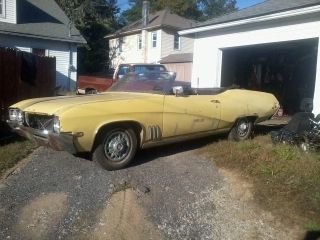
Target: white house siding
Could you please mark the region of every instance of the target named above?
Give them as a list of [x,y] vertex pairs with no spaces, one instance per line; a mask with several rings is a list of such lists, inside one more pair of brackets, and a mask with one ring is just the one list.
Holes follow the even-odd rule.
[[[147,62],[150,63],[158,63],[161,59],[161,53],[162,45],[161,47],[162,39],[162,31],[160,30],[156,30],[154,31],[150,31],[148,34],[148,39],[147,50],[148,48],[147,55]],[[152,34],[153,32],[157,32],[157,44],[156,48],[153,48],[152,45]]]
[[[36,48],[43,49],[47,50],[48,56],[56,57],[56,85],[62,88],[60,90],[72,90],[75,88],[76,84],[77,75],[76,71],[77,67],[77,49],[75,44],[70,44],[70,43],[39,39],[13,36],[0,34],[0,46],[15,48],[24,51],[30,52],[32,48]],[[75,71],[70,72],[70,79],[69,76],[69,63],[71,63]],[[70,50],[72,54],[72,62],[70,62]]]
[[16,0],[4,0],[5,2],[5,14],[4,18],[2,17],[0,17],[0,21],[3,22],[11,23],[15,24],[17,23],[16,6]]
[[49,50],[48,55],[51,56],[55,56],[56,58],[56,86],[60,88],[68,88],[69,81],[68,77],[69,71],[69,52],[65,51],[55,50]]
[[163,57],[167,56],[171,54],[188,53],[192,53],[193,51],[194,46],[194,42],[193,38],[185,37],[186,36],[181,36],[180,41],[181,41],[179,50],[175,50],[174,47],[174,36],[175,32],[170,32],[162,30],[161,36],[163,37],[161,38],[162,44],[162,49],[161,56]]
[[161,38],[162,49],[161,56],[164,57],[170,55],[168,54],[178,53],[179,51],[174,50],[174,33],[172,33],[162,30],[162,40]]
[[143,62],[144,57],[142,49],[138,49],[138,33],[133,35],[123,37],[123,41],[122,52],[119,51],[119,38],[113,39],[112,38],[109,42],[111,66],[114,68],[121,63],[130,63]]
[[[72,55],[72,59],[70,61],[70,65],[72,66],[71,77],[70,75],[73,84],[77,84],[76,83],[77,79],[77,66],[78,58],[77,45],[73,44],[71,45]],[[76,87],[75,85],[73,86]]]
[[[142,62],[151,63],[156,63],[160,61],[161,57],[161,30],[156,30],[157,34],[157,47],[155,48],[152,47],[151,36],[153,31],[147,32],[147,36],[146,43],[142,40],[143,41],[142,45],[142,49],[138,49],[138,34],[131,35],[123,37],[123,41],[122,52],[119,51],[119,38],[109,40],[109,44],[111,65],[114,68],[121,63],[144,63]],[[146,55],[144,52],[144,46],[146,46]]]
[[54,50],[49,48],[48,51],[48,56],[55,57],[56,59],[56,86],[60,88],[59,89],[63,91],[66,90],[73,90],[76,88],[77,72],[77,50],[76,45],[67,43],[63,43],[65,44],[61,45],[60,46],[60,51],[59,48],[55,48]]
[[[192,80],[192,86],[207,87],[219,87],[221,84],[221,73],[222,51],[223,49],[231,47],[246,46],[269,43],[281,42],[314,38],[320,38],[320,23],[319,18],[311,18],[307,19],[302,19],[294,21],[282,22],[278,21],[268,25],[251,27],[252,28],[234,29],[224,33],[219,32],[215,33],[205,33],[208,35],[202,35],[198,34],[194,44],[194,54]],[[319,50],[318,52],[318,61],[316,79],[316,84],[314,98],[314,113],[320,113],[320,71]]]
[[181,48],[182,53],[192,53],[194,48],[194,39],[192,38],[181,36],[181,46],[182,50]]

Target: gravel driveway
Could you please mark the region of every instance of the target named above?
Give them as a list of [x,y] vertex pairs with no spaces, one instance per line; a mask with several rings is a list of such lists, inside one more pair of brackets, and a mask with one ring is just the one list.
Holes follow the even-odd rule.
[[109,172],[102,169],[93,162],[82,158],[78,158],[63,152],[57,152],[44,148],[37,149],[32,155],[28,157],[26,166],[17,169],[15,173],[0,184],[0,239],[240,239],[285,239],[286,228],[280,231],[273,227],[274,219],[269,213],[259,212],[249,204],[248,196],[244,199],[233,194],[226,177],[222,176],[213,163],[201,157],[197,156],[195,148],[204,143],[192,142],[178,145],[147,150],[138,154],[135,165],[123,170]]

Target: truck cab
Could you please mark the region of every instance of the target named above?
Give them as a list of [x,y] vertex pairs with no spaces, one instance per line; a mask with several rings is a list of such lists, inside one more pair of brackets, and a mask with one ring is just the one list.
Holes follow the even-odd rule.
[[138,63],[134,63],[136,64],[130,63],[132,64],[119,64],[113,76],[114,81],[121,80],[123,77],[125,75],[132,72],[132,73],[136,73],[138,74],[148,72],[152,72],[167,71],[166,67],[164,65],[160,64],[152,64]]
[[160,64],[133,63],[128,64],[119,64],[116,70],[113,75],[109,76],[108,75],[104,76],[79,76],[77,83],[77,94],[93,94],[106,91],[111,87],[113,83],[117,81],[122,79],[126,74],[131,73],[142,74],[148,72],[157,72],[168,71],[164,65]]

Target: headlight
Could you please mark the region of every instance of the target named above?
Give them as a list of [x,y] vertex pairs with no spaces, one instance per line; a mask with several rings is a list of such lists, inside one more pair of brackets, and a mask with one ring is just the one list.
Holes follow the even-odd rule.
[[21,125],[23,124],[24,120],[24,114],[21,110],[17,109],[9,109],[9,120],[11,121],[15,121],[19,123]]
[[60,122],[59,117],[55,116],[54,118],[53,127],[53,131],[56,133],[60,133]]
[[9,120],[12,121],[16,121],[17,120],[17,116],[18,114],[17,109],[9,109]]
[[24,122],[24,113],[22,111],[18,110],[17,113],[17,121],[21,126]]

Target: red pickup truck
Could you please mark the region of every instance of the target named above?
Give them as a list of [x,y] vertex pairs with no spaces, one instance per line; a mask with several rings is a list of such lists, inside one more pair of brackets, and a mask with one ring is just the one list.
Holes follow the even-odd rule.
[[133,63],[131,64],[120,64],[117,68],[113,75],[113,77],[109,76],[79,76],[77,84],[77,92],[80,94],[94,94],[98,92],[103,92],[112,86],[113,83],[119,80],[125,75],[130,72],[141,73],[152,71],[168,71],[164,65],[158,64]]
[[77,91],[79,94],[94,94],[98,92],[103,92],[105,91],[112,86],[113,82],[114,82],[113,77],[93,76],[84,76],[80,75],[78,78],[77,87],[78,88]]

